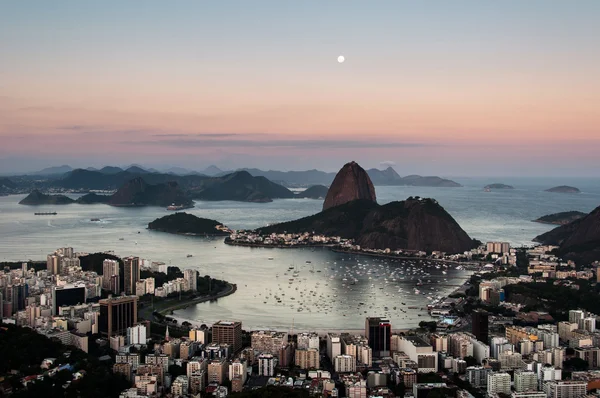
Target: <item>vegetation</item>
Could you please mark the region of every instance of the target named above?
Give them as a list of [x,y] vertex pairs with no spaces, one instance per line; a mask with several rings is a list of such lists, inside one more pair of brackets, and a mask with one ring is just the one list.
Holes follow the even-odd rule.
[[266,387],[239,393],[234,393],[230,395],[233,398],[302,398],[309,397],[309,392],[301,389],[294,389],[286,387],[276,386],[270,386]]
[[23,262],[0,262],[0,269],[8,267],[8,268],[12,270],[17,269],[21,269],[23,263],[26,262],[28,265],[28,269],[34,268],[35,272],[47,269],[47,265],[46,262],[34,261],[25,261]]
[[188,213],[182,212],[178,212],[157,219],[149,223],[147,227],[151,230],[154,230],[177,234],[208,235],[226,236],[230,233],[216,229],[216,225],[223,225],[219,221],[212,220],[198,217]]
[[565,212],[561,212],[543,216],[538,218],[539,219],[534,220],[535,222],[552,224],[563,225],[581,218],[586,216],[587,214],[582,212],[576,211],[569,211]]
[[[50,397],[54,396],[79,397],[118,397],[121,391],[128,387],[129,383],[120,375],[113,374],[108,364],[101,363],[98,359],[72,347],[65,346],[56,340],[49,339],[28,328],[2,324],[0,332],[0,376],[6,377],[14,390],[13,397]],[[46,374],[43,379],[34,381],[26,388],[21,384],[21,379],[26,376],[44,374],[40,364],[44,358],[56,358],[55,366],[70,364],[73,372],[84,371],[85,375],[82,379],[74,381],[70,370],[63,370],[52,377]]]
[[433,321],[427,322],[429,321],[422,321],[418,323],[420,328],[428,330],[430,333],[434,333],[436,331],[437,327],[437,322]]

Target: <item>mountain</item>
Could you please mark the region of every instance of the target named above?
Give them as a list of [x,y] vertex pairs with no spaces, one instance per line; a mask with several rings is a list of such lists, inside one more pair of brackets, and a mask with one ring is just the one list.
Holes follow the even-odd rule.
[[67,165],[63,165],[61,166],[57,166],[45,168],[41,170],[36,172],[28,173],[26,174],[33,175],[42,175],[46,176],[51,175],[58,175],[67,173],[73,170],[73,168]]
[[294,193],[282,186],[271,181],[264,177],[255,177],[245,171],[238,171],[222,177],[215,177],[207,178],[200,187],[191,191],[192,197],[197,199],[206,200],[228,200],[254,202],[270,202],[274,198],[294,198]]
[[226,236],[230,233],[215,228],[219,225],[223,225],[219,221],[212,220],[198,217],[189,213],[181,212],[176,213],[159,218],[153,221],[148,224],[148,229],[153,230],[177,234],[196,235],[209,235]]
[[17,187],[17,186],[18,185],[8,178],[0,177],[0,191],[2,188],[9,189],[13,189]]
[[314,185],[301,192],[297,193],[296,196],[300,198],[319,199],[325,199],[326,196],[329,189],[329,188],[323,185]]
[[434,199],[416,199],[410,198],[404,201],[392,202],[382,206],[371,200],[359,199],[326,209],[314,215],[297,220],[261,228],[257,231],[262,234],[277,233],[293,233],[312,232],[329,236],[339,236],[343,238],[354,239],[355,243],[365,248],[375,249],[441,251],[448,253],[460,253],[475,247],[480,243],[472,239],[468,235],[450,215]]
[[561,212],[543,216],[533,221],[536,222],[549,224],[564,225],[586,216],[587,214],[582,212],[576,211],[568,211],[566,212]]
[[87,194],[82,196],[78,198],[75,202],[81,204],[106,204],[110,202],[111,196],[109,195],[101,195],[94,193],[89,193]]
[[402,185],[416,186],[439,187],[461,187],[462,185],[451,180],[435,176],[426,176],[414,175],[410,175],[402,178]]
[[188,198],[174,181],[170,182],[153,185],[148,184],[142,177],[136,177],[125,184],[111,197],[109,204],[115,206],[168,206],[172,204],[179,205],[191,205],[192,201]]
[[555,187],[545,190],[546,192],[565,193],[580,193],[580,191],[578,188],[570,186],[557,186]]
[[111,166],[106,166],[97,171],[103,174],[117,174],[124,171],[124,170],[119,167]]
[[374,168],[367,170],[368,175],[371,179],[374,185],[403,185],[402,178],[392,167],[388,167],[387,169],[383,170],[376,169]]
[[166,170],[165,169],[165,173],[178,175],[182,176],[185,175],[198,174],[198,173],[184,168],[178,167],[172,167]]
[[202,174],[210,176],[216,176],[224,172],[222,170],[216,166],[212,165],[201,171]]
[[324,210],[352,201],[361,199],[376,202],[376,197],[373,184],[367,172],[360,166],[356,162],[352,161],[344,165],[337,174],[327,193],[323,206]]
[[64,205],[76,202],[74,200],[64,195],[48,195],[43,193],[36,189],[34,189],[30,194],[19,202],[19,204],[28,205]]
[[486,187],[483,188],[487,190],[498,189],[504,189],[511,190],[515,188],[513,186],[500,183],[495,183],[484,186]]
[[144,174],[149,173],[149,171],[137,165],[132,165],[126,169],[127,172],[133,174]]

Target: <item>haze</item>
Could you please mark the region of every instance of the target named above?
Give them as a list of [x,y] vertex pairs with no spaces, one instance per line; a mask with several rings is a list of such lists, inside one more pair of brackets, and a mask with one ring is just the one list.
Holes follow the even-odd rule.
[[[543,0],[490,2],[470,1],[336,1],[120,2],[39,1],[0,2],[0,171],[29,171],[53,165],[90,166],[137,163],[149,166],[172,165],[200,169],[214,163],[224,169],[251,167],[285,170],[337,170],[345,161],[354,160],[369,168],[392,163],[400,174],[476,175],[589,176],[598,174],[600,141],[600,2],[594,0],[573,2]],[[341,65],[336,59],[341,53],[347,58]]]

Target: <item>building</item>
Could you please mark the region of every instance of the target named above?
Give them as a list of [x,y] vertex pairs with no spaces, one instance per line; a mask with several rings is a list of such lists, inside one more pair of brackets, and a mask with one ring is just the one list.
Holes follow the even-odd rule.
[[583,329],[587,331],[592,333],[596,331],[596,318],[594,317],[587,317],[583,319]]
[[301,369],[319,369],[320,365],[319,350],[314,348],[310,348],[306,349],[296,349],[295,354],[295,365]]
[[232,352],[235,353],[241,349],[242,345],[242,322],[232,322],[220,321],[212,325],[212,342],[220,344],[228,344],[232,348]]
[[585,317],[585,312],[581,310],[570,310],[569,313],[569,322],[578,324],[579,329],[580,327],[581,329],[583,325],[583,321]]
[[476,339],[488,345],[489,339],[488,312],[480,310],[475,310],[472,314],[472,332]]
[[587,393],[587,381],[550,381],[543,384],[543,389],[546,394],[547,398],[573,398],[584,397]]
[[131,295],[136,295],[136,284],[140,279],[140,261],[139,257],[129,257],[124,260],[124,289],[126,294]]
[[488,395],[496,394],[500,393],[507,394],[511,394],[511,378],[510,374],[503,372],[499,372],[495,373],[488,373],[487,389]]
[[188,269],[184,270],[184,281],[185,279],[186,286],[190,291],[195,292],[197,291],[197,284],[198,272],[195,270],[191,269]]
[[487,386],[487,381],[489,373],[491,373],[491,368],[486,368],[479,366],[470,366],[472,367],[467,367],[466,372],[466,378],[469,383],[473,386],[477,388],[483,388]]
[[272,354],[260,354],[258,357],[258,374],[261,376],[267,376],[271,377],[275,375],[276,359]]
[[438,355],[433,351],[433,347],[418,336],[400,336],[399,349],[405,353],[409,358],[417,364],[419,373],[437,372],[438,363],[437,365]]
[[145,345],[147,341],[147,333],[146,326],[141,324],[136,326],[130,327],[127,328],[126,337],[127,335],[127,344],[131,345],[135,345],[139,344],[141,345]]
[[[119,262],[115,260],[105,259],[103,262],[103,268],[102,289],[107,290],[111,290],[111,278],[114,276],[120,276],[120,271]],[[118,294],[120,292],[113,292],[114,294]]]
[[538,380],[537,375],[534,371],[516,370],[514,373],[514,383],[515,391],[519,392],[532,391],[536,391],[538,387]]
[[578,347],[574,349],[576,357],[581,359],[585,361],[589,364],[589,369],[594,369],[600,367],[600,348],[589,346],[584,347]]
[[171,393],[176,397],[187,396],[189,387],[189,381],[186,375],[179,375],[173,382],[171,386]]
[[356,372],[356,358],[352,356],[348,355],[339,355],[334,357],[333,361],[335,372],[340,373],[352,373]]
[[513,392],[512,391],[511,398],[547,398],[545,392],[532,390],[534,391],[520,392]]
[[389,320],[384,319],[377,317],[367,317],[365,323],[365,334],[372,351],[373,355],[381,357],[390,355],[391,329],[391,324]]
[[284,332],[266,331],[254,331],[251,335],[251,348],[261,353],[266,353],[274,355],[278,355],[280,349],[288,344],[288,334]]
[[240,378],[243,386],[246,380],[248,372],[247,371],[247,366],[246,361],[237,359],[229,364],[229,370],[228,375],[229,379],[233,381],[236,378]]
[[225,359],[214,359],[209,362],[207,367],[208,379],[208,383],[215,383],[222,384],[226,380],[227,364]]
[[121,296],[119,297],[110,297],[99,301],[100,306],[99,327],[99,332],[103,335],[109,338],[114,335],[125,335],[127,332],[127,328],[137,325],[137,302],[138,298],[135,296]]
[[52,286],[52,314],[57,316],[59,307],[68,306],[83,304],[86,302],[86,288],[84,283],[78,283],[74,284],[69,284],[61,286]]
[[510,251],[510,244],[507,242],[487,242],[486,247],[488,253],[504,254],[508,254]]
[[192,394],[198,394],[206,388],[207,371],[203,370],[197,370],[188,375],[189,385],[189,392]]
[[338,356],[342,354],[341,343],[339,334],[333,333],[329,333],[327,336],[327,352],[328,358],[332,361]]
[[320,349],[320,336],[316,333],[302,333],[297,335],[297,349]]

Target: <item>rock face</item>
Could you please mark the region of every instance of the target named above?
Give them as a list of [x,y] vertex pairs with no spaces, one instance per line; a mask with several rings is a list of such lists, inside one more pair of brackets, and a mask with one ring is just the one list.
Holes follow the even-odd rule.
[[543,244],[559,245],[559,254],[565,258],[585,263],[593,262],[600,259],[600,207],[597,208],[584,217],[567,224],[558,227],[546,233],[534,238],[534,240]]
[[545,191],[547,192],[566,193],[580,193],[580,191],[578,188],[570,186],[555,186],[557,187],[550,188]]
[[48,195],[43,193],[36,189],[34,189],[30,194],[19,202],[19,204],[28,205],[45,205],[49,204],[54,205],[62,205],[69,204],[74,202],[74,200],[64,195]]
[[297,220],[265,227],[258,230],[261,234],[278,233],[298,233],[307,232],[352,239],[363,248],[398,250],[396,249],[430,251],[437,250],[449,253],[461,253],[476,247],[479,243],[471,238],[447,212],[434,199],[416,199],[410,198],[405,201],[392,202],[382,206],[371,200],[360,199],[327,209],[317,214]]
[[189,205],[193,202],[184,195],[176,182],[170,182],[162,184],[151,185],[146,183],[143,178],[137,177],[122,186],[110,199],[109,204],[115,206],[168,206],[172,204],[179,205]]
[[367,172],[354,161],[344,165],[338,173],[329,189],[323,205],[323,211],[355,200],[366,200],[376,202],[376,197],[373,184]]

